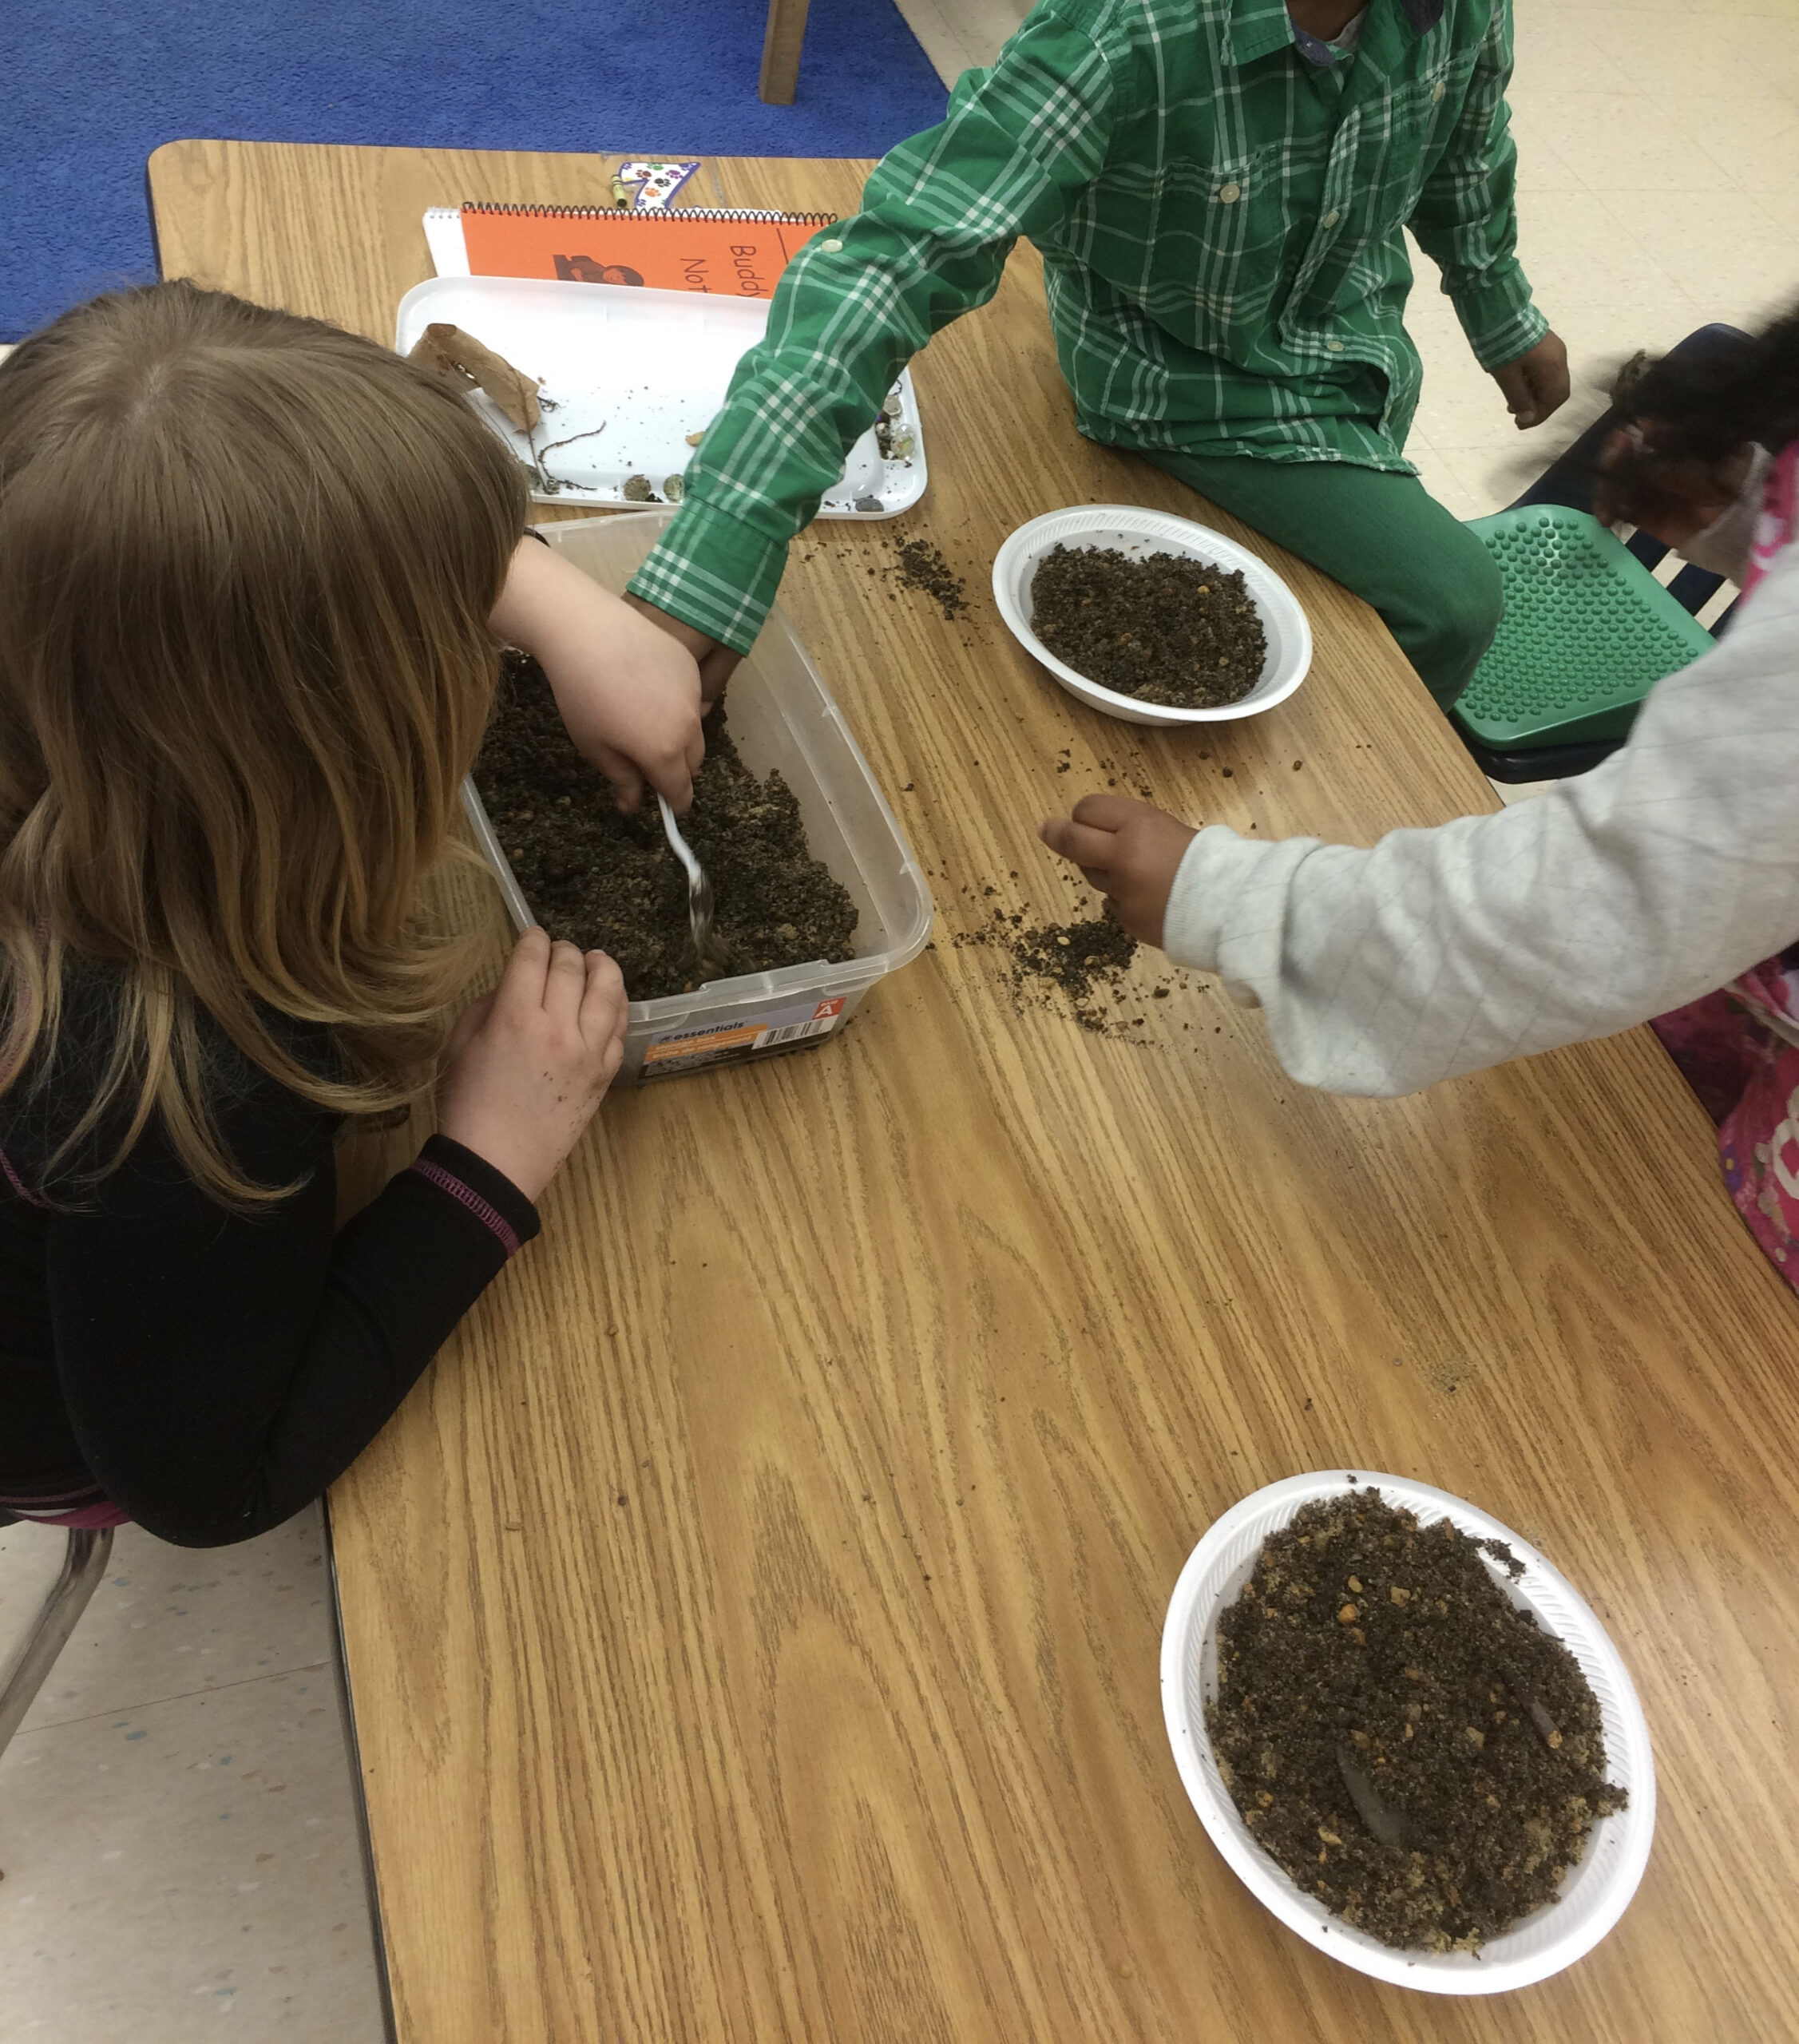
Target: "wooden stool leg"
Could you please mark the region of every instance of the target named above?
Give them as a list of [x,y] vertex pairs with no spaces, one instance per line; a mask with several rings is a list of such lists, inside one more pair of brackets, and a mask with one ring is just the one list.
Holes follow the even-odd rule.
[[794,100],[801,48],[807,18],[809,0],[770,0],[759,89],[759,97],[767,104],[791,105]]

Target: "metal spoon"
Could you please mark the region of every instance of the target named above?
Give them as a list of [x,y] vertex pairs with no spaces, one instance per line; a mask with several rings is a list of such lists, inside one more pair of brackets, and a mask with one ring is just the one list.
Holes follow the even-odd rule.
[[703,974],[723,970],[725,961],[713,936],[714,896],[711,884],[679,829],[675,814],[665,798],[658,794],[657,800],[666,838],[684,869],[688,878],[690,933],[698,965]]

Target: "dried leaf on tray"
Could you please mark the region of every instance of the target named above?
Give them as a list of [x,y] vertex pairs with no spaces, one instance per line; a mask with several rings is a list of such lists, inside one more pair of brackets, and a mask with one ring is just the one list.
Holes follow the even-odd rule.
[[536,382],[454,324],[440,322],[429,324],[408,358],[460,390],[479,386],[519,430],[529,434],[541,422]]

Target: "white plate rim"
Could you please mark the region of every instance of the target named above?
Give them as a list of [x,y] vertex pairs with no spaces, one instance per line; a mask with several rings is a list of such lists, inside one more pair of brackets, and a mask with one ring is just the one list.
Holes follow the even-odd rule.
[[[1234,1872],[1279,1920],[1340,1963],[1392,1984],[1445,1994],[1482,1994],[1507,1991],[1548,1978],[1584,1955],[1613,1928],[1635,1894],[1648,1860],[1654,1827],[1656,1781],[1648,1725],[1627,1670],[1599,1618],[1571,1583],[1527,1540],[1470,1502],[1435,1487],[1387,1473],[1341,1468],[1285,1477],[1250,1494],[1213,1521],[1187,1558],[1171,1598],[1161,1641],[1160,1677],[1164,1721],[1183,1787],[1209,1837]],[[1497,1578],[1516,1601],[1531,1602],[1532,1586],[1562,1600],[1574,1622],[1557,1634],[1584,1664],[1598,1663],[1614,1684],[1624,1739],[1607,1738],[1608,1776],[1631,1790],[1627,1809],[1600,1824],[1619,1827],[1623,1842],[1603,1898],[1570,1934],[1522,1957],[1506,1955],[1504,1937],[1491,1942],[1480,1955],[1409,1952],[1384,1946],[1355,1931],[1296,1887],[1252,1839],[1218,1778],[1201,1713],[1187,1709],[1187,1658],[1196,1621],[1208,1632],[1224,1598],[1204,1588],[1220,1557],[1247,1526],[1262,1520],[1262,1538],[1288,1522],[1302,1503],[1355,1489],[1378,1489],[1389,1502],[1451,1521],[1474,1538],[1504,1539],[1525,1567],[1515,1585]]]
[[[1039,514],[1009,533],[995,555],[992,573],[993,594],[1003,620],[1024,649],[1081,700],[1128,721],[1168,727],[1242,719],[1275,707],[1297,691],[1310,671],[1314,650],[1310,620],[1285,580],[1256,554],[1213,529],[1173,513],[1128,505],[1095,504],[1064,506]],[[1011,592],[1012,576],[1020,557],[1031,553],[1036,537],[1052,523],[1079,515],[1095,531],[1131,532],[1202,550],[1221,567],[1244,572],[1258,605],[1278,611],[1297,647],[1292,673],[1263,695],[1216,708],[1185,708],[1148,704],[1097,683],[1058,659],[1038,640]]]

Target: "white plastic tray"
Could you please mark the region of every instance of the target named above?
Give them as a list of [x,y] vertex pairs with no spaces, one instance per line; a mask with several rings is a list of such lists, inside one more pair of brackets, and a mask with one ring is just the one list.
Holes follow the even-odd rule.
[[[1222,536],[1191,521],[1143,507],[1092,504],[1042,514],[1012,533],[995,557],[992,581],[1000,615],[1020,644],[1073,695],[1122,721],[1158,727],[1207,723],[1254,715],[1285,700],[1298,688],[1310,664],[1312,643],[1309,623],[1297,599],[1279,576],[1258,557]],[[1240,572],[1260,615],[1268,644],[1263,671],[1254,689],[1235,703],[1213,708],[1184,708],[1149,704],[1093,682],[1048,652],[1032,631],[1032,586],[1039,560],[1057,547],[1116,549],[1135,559],[1168,552]]]
[[[538,462],[562,486],[532,490],[536,501],[567,505],[663,502],[664,478],[684,472],[696,451],[687,436],[703,430],[719,409],[736,362],[765,333],[768,302],[712,295],[546,279],[440,276],[413,287],[398,307],[395,348],[406,354],[434,321],[458,325],[539,382],[545,417],[533,436]],[[872,427],[851,449],[842,480],[825,496],[821,517],[860,519],[891,518],[920,501],[929,480],[923,441],[909,371],[897,384],[901,408],[894,432],[912,444],[901,458],[883,460]],[[469,401],[527,467],[535,466],[527,438],[480,392]],[[626,497],[625,483],[636,474],[648,478],[656,494],[650,501]]]
[[[1623,1663],[1590,1607],[1544,1557],[1497,1520],[1442,1490],[1389,1475],[1339,1469],[1286,1478],[1246,1497],[1211,1525],[1185,1565],[1171,1602],[1163,1636],[1160,1674],[1165,1721],[1184,1787],[1213,1843],[1258,1899],[1307,1942],[1354,1969],[1393,1983],[1436,1993],[1480,1995],[1523,1987],[1559,1971],[1591,1950],[1618,1920],[1635,1891],[1648,1859],[1656,1812],[1654,1764],[1646,1721]],[[1593,1825],[1583,1859],[1570,1871],[1557,1902],[1540,1907],[1476,1954],[1397,1951],[1349,1925],[1293,1884],[1244,1826],[1218,1771],[1203,1720],[1203,1702],[1216,1693],[1216,1618],[1248,1577],[1266,1537],[1287,1524],[1303,1503],[1345,1492],[1352,1479],[1361,1490],[1377,1489],[1389,1504],[1413,1510],[1426,1525],[1444,1517],[1475,1539],[1502,1539],[1525,1567],[1517,1581],[1495,1566],[1493,1578],[1514,1603],[1528,1609],[1575,1654],[1600,1707],[1610,1780],[1628,1790],[1628,1807]]]

